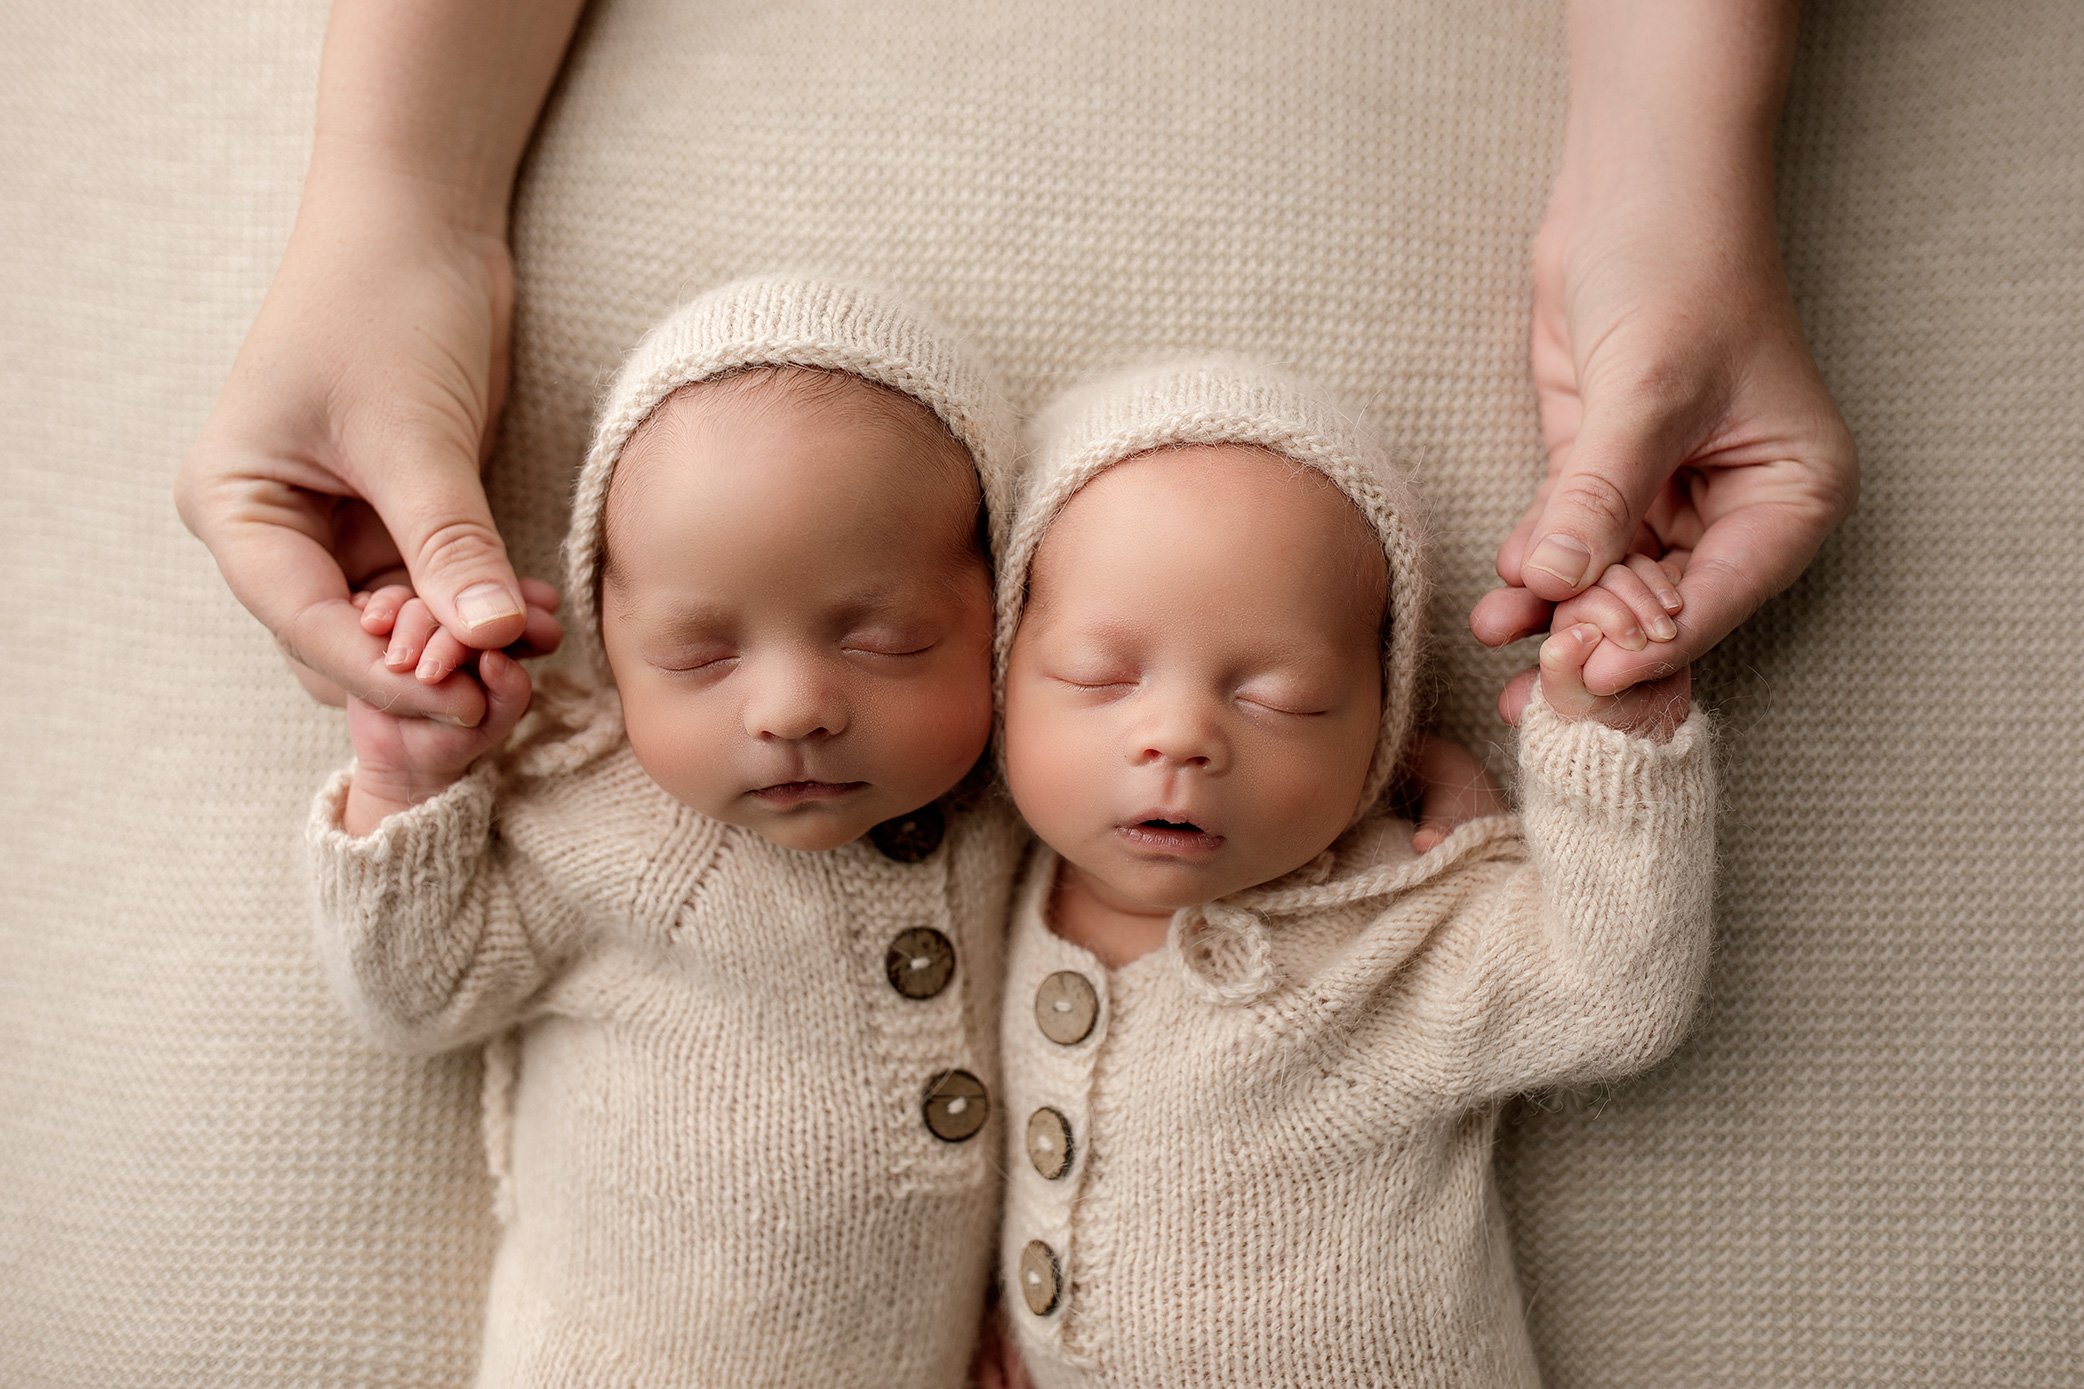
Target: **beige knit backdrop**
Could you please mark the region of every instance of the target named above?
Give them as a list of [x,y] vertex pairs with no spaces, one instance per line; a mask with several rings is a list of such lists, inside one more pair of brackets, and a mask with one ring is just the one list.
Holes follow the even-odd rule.
[[[1500,1149],[1539,1346],[1556,1386],[2059,1386],[2084,1382],[2084,707],[2077,617],[2084,529],[2084,13],[2073,0],[1812,0],[1783,142],[1783,221],[1794,285],[1825,372],[1863,446],[1865,503],[1804,581],[1705,664],[1700,686],[1729,722],[1719,951],[1700,1031],[1669,1065],[1616,1093],[1517,1107]],[[437,1385],[465,1376],[491,1234],[473,1127],[474,1065],[388,1060],[362,1048],[321,991],[303,911],[297,833],[308,796],[347,748],[340,717],[307,703],[172,513],[168,488],[280,255],[306,151],[324,6],[14,0],[0,9],[0,560],[7,658],[0,666],[0,1384],[87,1386]],[[1534,483],[1537,433],[1525,367],[1526,252],[1556,148],[1563,89],[1554,3],[827,3],[597,0],[526,175],[516,218],[521,284],[514,393],[490,486],[521,560],[546,575],[596,387],[654,313],[722,277],[783,265],[874,279],[921,297],[997,354],[1023,406],[1080,372],[1174,350],[1232,348],[1281,359],[1358,397],[1417,451],[1438,512],[1445,725],[1502,761],[1490,701],[1514,661],[1458,636],[1497,540]]]

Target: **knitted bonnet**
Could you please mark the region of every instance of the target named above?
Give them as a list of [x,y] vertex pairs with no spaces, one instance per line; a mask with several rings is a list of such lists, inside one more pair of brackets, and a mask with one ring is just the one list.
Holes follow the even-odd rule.
[[1383,707],[1378,737],[1355,820],[1372,809],[1404,760],[1415,716],[1427,593],[1416,499],[1380,441],[1352,414],[1301,381],[1238,359],[1214,359],[1133,371],[1074,388],[1047,406],[1031,425],[1017,511],[999,566],[995,665],[1001,690],[1036,551],[1049,526],[1076,492],[1107,468],[1132,456],[1168,445],[1236,443],[1263,446],[1330,479],[1374,527],[1389,565],[1389,610],[1383,650]]
[[1017,428],[1015,417],[992,372],[958,334],[927,314],[881,290],[796,276],[766,276],[729,283],[685,304],[651,329],[620,368],[603,401],[590,449],[576,483],[572,519],[564,549],[568,632],[601,688],[613,684],[600,633],[599,594],[606,501],[618,459],[635,429],[677,388],[747,367],[793,366],[847,373],[901,392],[928,408],[967,450],[978,472],[994,555],[1003,550]]

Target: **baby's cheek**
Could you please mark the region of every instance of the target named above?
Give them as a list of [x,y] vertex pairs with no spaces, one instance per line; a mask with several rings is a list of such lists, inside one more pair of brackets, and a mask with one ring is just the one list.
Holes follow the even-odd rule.
[[647,774],[676,799],[704,813],[722,818],[720,812],[742,788],[729,785],[732,765],[726,738],[720,736],[714,712],[688,707],[690,701],[678,699],[643,682],[623,682],[620,686],[624,723],[634,753]]
[[1032,829],[1059,849],[1068,829],[1098,800],[1104,788],[1099,782],[1099,769],[1092,765],[1091,732],[1075,717],[1067,718],[1017,697],[1009,701],[1006,735],[1007,777],[1016,807]]

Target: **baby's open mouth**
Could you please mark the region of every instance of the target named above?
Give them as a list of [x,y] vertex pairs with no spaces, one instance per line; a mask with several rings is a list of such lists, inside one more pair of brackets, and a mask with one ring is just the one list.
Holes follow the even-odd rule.
[[1122,823],[1116,831],[1120,839],[1140,853],[1169,858],[1182,857],[1193,858],[1212,854],[1223,846],[1224,837],[1187,818],[1170,815],[1148,815],[1135,820]]

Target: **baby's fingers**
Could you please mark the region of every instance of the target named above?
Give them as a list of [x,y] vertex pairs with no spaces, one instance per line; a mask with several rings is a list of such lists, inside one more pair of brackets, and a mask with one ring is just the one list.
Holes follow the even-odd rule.
[[1631,555],[1626,561],[1610,566],[1601,577],[1595,591],[1607,596],[1601,605],[1617,613],[1620,628],[1600,622],[1603,634],[1616,640],[1624,649],[1635,651],[1645,649],[1648,640],[1669,641],[1678,634],[1667,605],[1655,590],[1661,588],[1676,600],[1678,595],[1658,563],[1644,555]]
[[438,622],[430,608],[418,597],[409,597],[399,609],[391,629],[390,640],[384,655],[384,664],[393,671],[413,670],[418,664],[425,646],[438,629]]
[[487,694],[487,713],[481,728],[489,745],[496,745],[510,734],[529,706],[532,696],[532,684],[525,670],[519,662],[498,651],[485,651],[478,656],[477,675]]
[[413,596],[413,590],[407,585],[385,585],[376,589],[355,595],[354,600],[360,611],[360,623],[364,631],[377,636],[390,635],[400,611]]
[[436,684],[477,655],[477,650],[466,645],[444,628],[437,628],[427,639],[415,669],[416,678],[427,684]]
[[1590,623],[1581,622],[1551,634],[1540,648],[1539,679],[1544,699],[1555,712],[1566,719],[1589,718],[1607,700],[1592,694],[1586,687],[1583,678],[1585,663],[1600,641],[1600,629]]
[[[1677,613],[1683,609],[1683,599],[1676,586],[1677,579],[1683,574],[1683,567],[1664,560],[1654,559],[1644,553],[1631,553],[1624,562],[1642,581],[1656,599],[1658,611],[1668,615]],[[1646,621],[1656,613],[1644,613]]]

